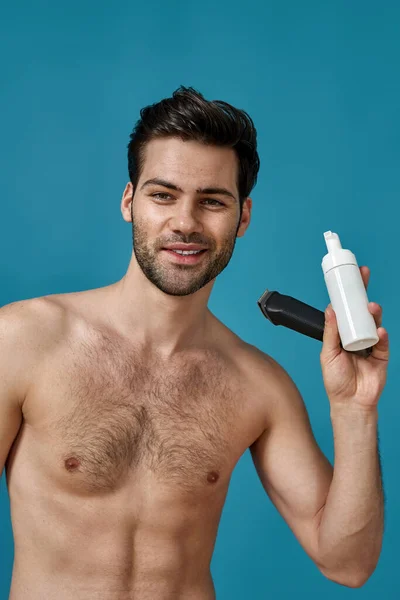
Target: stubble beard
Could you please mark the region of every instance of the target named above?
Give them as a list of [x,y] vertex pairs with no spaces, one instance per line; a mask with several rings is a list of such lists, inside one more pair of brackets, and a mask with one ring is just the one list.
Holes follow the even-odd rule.
[[[147,279],[163,292],[173,296],[186,296],[196,292],[220,274],[229,263],[235,247],[236,237],[240,224],[240,220],[235,230],[223,240],[222,249],[215,254],[214,243],[210,246],[208,241],[206,255],[198,265],[182,265],[162,260],[160,254],[163,250],[155,248],[149,244],[145,226],[139,219],[132,219],[132,228],[133,248],[137,262]],[[204,244],[204,240],[185,238],[181,236],[181,240],[173,240],[177,243],[195,243]]]

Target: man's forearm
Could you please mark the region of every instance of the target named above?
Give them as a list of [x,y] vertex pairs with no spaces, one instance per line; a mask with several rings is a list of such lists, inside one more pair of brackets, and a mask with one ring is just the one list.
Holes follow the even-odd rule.
[[331,416],[334,438],[334,467],[333,478],[319,524],[318,534],[320,558],[321,563],[324,567],[322,571],[327,577],[335,579],[340,583],[365,580],[371,575],[377,564],[381,550],[384,524],[384,497],[378,443],[378,416],[377,409],[372,412],[363,411],[358,408],[331,408]]

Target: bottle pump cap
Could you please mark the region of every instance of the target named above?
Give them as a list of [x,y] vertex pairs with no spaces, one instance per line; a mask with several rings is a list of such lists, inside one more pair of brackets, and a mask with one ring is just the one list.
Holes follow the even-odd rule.
[[330,231],[324,233],[324,237],[327,245],[328,252],[335,251],[335,250],[342,249],[342,247],[338,234]]
[[346,264],[352,264],[357,265],[356,257],[350,250],[344,249],[342,247],[338,234],[330,231],[324,233],[325,242],[327,246],[328,252],[323,258],[322,263],[322,267],[324,274],[334,267]]

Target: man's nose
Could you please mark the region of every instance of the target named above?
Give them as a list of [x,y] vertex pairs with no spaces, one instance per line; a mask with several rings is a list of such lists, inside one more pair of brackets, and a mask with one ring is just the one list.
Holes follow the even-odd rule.
[[182,202],[180,205],[179,203],[174,207],[170,222],[170,228],[175,231],[180,231],[187,234],[193,231],[202,231],[203,227],[199,217],[199,212],[194,204],[190,202]]

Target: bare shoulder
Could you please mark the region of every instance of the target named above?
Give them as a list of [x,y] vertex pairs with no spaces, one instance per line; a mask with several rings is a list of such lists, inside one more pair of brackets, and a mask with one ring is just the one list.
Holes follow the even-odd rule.
[[221,350],[223,354],[229,357],[237,370],[241,372],[242,376],[249,377],[252,382],[257,386],[271,383],[271,378],[279,374],[280,365],[269,355],[250,343],[246,342],[216,318],[217,326],[218,338],[221,344]]
[[245,349],[248,355],[251,366],[262,379],[265,383],[267,377],[268,383],[277,385],[278,387],[281,385],[285,386],[295,384],[286,369],[275,359],[270,355],[262,351],[255,346],[247,343],[245,343]]
[[[53,294],[13,302],[0,308],[0,319],[17,333],[19,327],[24,336],[42,345],[58,338],[62,330],[69,329],[72,321],[85,318],[85,310],[89,315],[93,311],[90,302],[91,296],[88,290],[81,292],[76,292]],[[86,311],[87,300],[89,298],[89,306]]]
[[2,354],[7,357],[7,368],[14,373],[20,383],[21,395],[25,395],[33,376],[34,371],[44,354],[50,350],[55,341],[59,338],[63,320],[63,316],[61,307],[45,297],[40,297],[24,300],[16,301],[0,307],[0,345]]
[[258,393],[262,395],[265,409],[266,425],[266,429],[270,429],[274,424],[287,419],[292,420],[297,416],[307,420],[306,408],[303,399],[297,386],[287,370],[274,358],[253,345],[249,344],[243,342],[244,346],[243,352],[246,357],[246,368],[253,380],[254,388]]
[[61,320],[64,313],[63,307],[58,303],[53,301],[50,297],[45,296],[25,300],[15,301],[0,307],[0,319],[2,330],[7,331],[15,335],[22,334],[27,343],[30,340],[34,343],[40,344],[48,336],[50,337],[56,334],[54,326],[61,323]]
[[251,344],[240,340],[240,359],[246,370],[251,376],[254,382],[258,386],[267,384],[269,388],[274,381],[279,378],[281,371],[285,371],[282,366],[268,354]]

